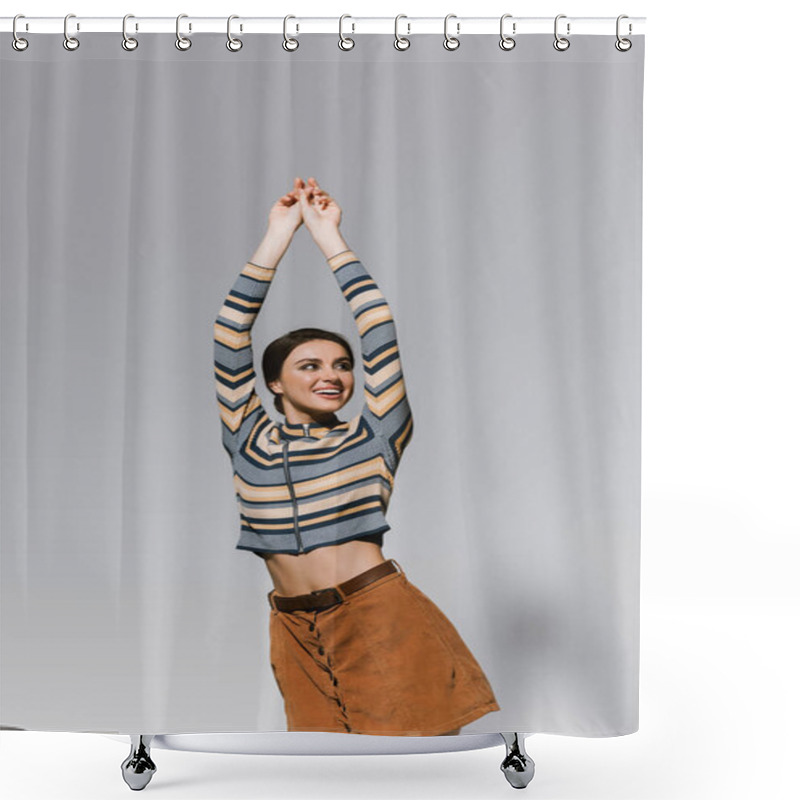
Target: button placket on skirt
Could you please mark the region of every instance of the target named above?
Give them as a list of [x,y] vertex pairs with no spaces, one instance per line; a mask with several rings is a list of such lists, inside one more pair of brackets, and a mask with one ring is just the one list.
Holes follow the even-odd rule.
[[339,713],[341,717],[340,720],[347,733],[351,731],[345,703],[339,685],[339,681],[335,673],[333,664],[331,658],[331,653],[330,649],[325,647],[322,637],[318,621],[318,611],[313,611],[313,620],[309,625],[309,630],[313,635],[316,648],[316,655],[322,658],[316,659],[328,673],[331,681],[332,697],[338,708]]

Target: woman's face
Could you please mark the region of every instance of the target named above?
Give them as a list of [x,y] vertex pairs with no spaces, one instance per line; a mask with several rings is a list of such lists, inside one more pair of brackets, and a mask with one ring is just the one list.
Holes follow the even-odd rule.
[[354,387],[353,364],[344,347],[337,342],[326,340],[312,340],[299,345],[291,351],[284,361],[279,379],[270,383],[270,389],[283,396],[284,412],[289,422],[300,422],[334,413],[345,405],[352,395]]

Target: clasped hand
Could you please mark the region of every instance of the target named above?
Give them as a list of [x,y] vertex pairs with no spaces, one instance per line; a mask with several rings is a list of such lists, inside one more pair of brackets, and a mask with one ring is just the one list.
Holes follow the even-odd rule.
[[294,188],[278,200],[272,207],[269,214],[269,227],[284,232],[290,236],[304,223],[315,240],[327,232],[338,230],[342,214],[340,207],[318,184],[312,176],[306,184],[299,176],[294,179]]

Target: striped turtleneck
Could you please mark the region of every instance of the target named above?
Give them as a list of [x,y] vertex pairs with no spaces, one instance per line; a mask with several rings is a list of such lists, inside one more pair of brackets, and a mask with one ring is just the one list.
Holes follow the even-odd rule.
[[277,269],[247,262],[226,298],[214,324],[214,350],[217,402],[222,423],[222,442],[231,459],[241,524],[237,548],[254,552],[301,553],[325,546],[389,531],[385,516],[400,458],[412,435],[413,421],[403,379],[394,322],[386,298],[350,249],[327,260],[354,317],[360,337],[365,399],[359,415],[330,427],[316,423],[292,423],[270,419],[255,389],[251,331]]

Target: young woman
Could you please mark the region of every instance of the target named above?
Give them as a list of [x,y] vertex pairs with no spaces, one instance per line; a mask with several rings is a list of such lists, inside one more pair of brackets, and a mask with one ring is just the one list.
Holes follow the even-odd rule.
[[[413,424],[402,373],[393,319],[385,297],[340,234],[341,208],[314,180],[295,179],[294,188],[271,207],[265,237],[238,277],[215,322],[215,374],[224,445],[231,458],[242,525],[237,547],[263,557],[274,587],[270,594],[270,661],[284,701],[288,730],[397,735],[454,735],[464,725],[499,707],[486,677],[450,621],[430,599],[409,582],[398,564],[382,554],[383,533],[389,529],[385,515],[399,462],[412,434]],[[355,364],[349,343],[338,334],[314,328],[297,329],[269,344],[261,360],[266,384],[285,422],[269,417],[256,392],[250,331],[282,258],[300,224],[304,224],[322,253],[354,315],[360,337],[365,399],[359,415],[341,422],[335,413],[353,396]]]

